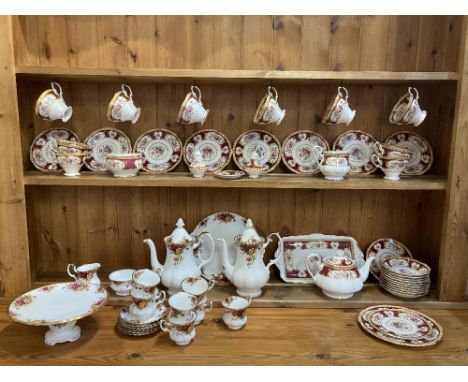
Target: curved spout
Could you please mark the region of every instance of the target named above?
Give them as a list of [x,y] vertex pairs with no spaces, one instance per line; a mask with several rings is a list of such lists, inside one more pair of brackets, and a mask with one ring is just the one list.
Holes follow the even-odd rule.
[[222,243],[222,261],[226,277],[227,277],[230,281],[233,275],[233,268],[234,270],[233,264],[230,263],[226,241],[221,238],[216,240]]
[[360,280],[364,283],[367,279],[369,274],[371,264],[375,259],[375,255],[373,255],[368,258],[365,263],[359,270],[359,275]]
[[163,269],[163,266],[158,262],[156,247],[154,243],[151,239],[144,239],[144,243],[145,243],[149,246],[151,253],[151,268],[155,271],[160,273]]

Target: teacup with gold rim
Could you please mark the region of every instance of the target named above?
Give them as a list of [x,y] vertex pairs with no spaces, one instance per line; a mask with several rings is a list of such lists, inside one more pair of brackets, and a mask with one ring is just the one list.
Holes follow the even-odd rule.
[[166,320],[161,320],[160,323],[161,330],[169,334],[170,339],[175,342],[179,346],[186,346],[192,342],[196,335],[195,323],[196,319],[196,314],[192,311],[189,315],[186,322],[182,323],[177,323],[172,321],[169,316]]
[[51,82],[51,88],[43,92],[39,97],[36,102],[35,111],[36,115],[42,119],[51,121],[60,119],[64,122],[66,122],[71,118],[73,111],[72,107],[66,105],[63,98],[63,94],[61,86],[56,82]]
[[356,110],[352,110],[349,105],[348,100],[348,92],[346,88],[339,86],[338,91],[336,95],[332,100],[329,105],[326,111],[322,120],[322,123],[327,124],[344,124],[349,125],[352,121],[356,114]]
[[69,177],[80,176],[80,170],[84,163],[87,154],[83,152],[75,152],[71,153],[67,152],[56,152],[55,154],[58,162],[61,167],[64,171],[64,175]]
[[278,95],[277,90],[273,86],[269,86],[267,90],[267,94],[263,98],[256,111],[253,122],[257,124],[273,124],[279,125],[285,117],[286,110],[280,108],[278,101]]
[[177,118],[177,123],[186,124],[190,124],[199,123],[203,126],[204,122],[205,122],[209,112],[209,110],[204,107],[201,100],[202,98],[201,90],[196,86],[191,86],[191,92],[187,94],[180,108]]
[[113,122],[124,122],[131,121],[134,125],[138,120],[141,113],[141,108],[135,106],[133,99],[133,94],[131,88],[125,84],[121,84],[121,90],[115,93],[108,106],[107,115],[108,119]]
[[246,309],[250,305],[251,301],[251,297],[230,296],[222,299],[222,304],[224,308],[223,320],[229,329],[234,330],[239,330],[244,327],[247,321]]
[[401,125],[406,124],[412,124],[417,127],[424,121],[427,115],[427,111],[421,109],[419,102],[419,94],[418,90],[414,87],[409,87],[407,93],[400,98],[393,108],[390,114],[389,118],[389,122],[395,124]]
[[395,181],[400,180],[400,175],[405,169],[409,161],[401,157],[400,158],[396,157],[380,157],[375,154],[373,154],[371,158],[373,164],[377,167],[381,169],[385,174],[384,179]]

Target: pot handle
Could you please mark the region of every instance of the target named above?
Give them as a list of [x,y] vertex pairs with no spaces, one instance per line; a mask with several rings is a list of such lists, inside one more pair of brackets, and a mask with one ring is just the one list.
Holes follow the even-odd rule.
[[206,235],[209,239],[211,244],[211,252],[210,256],[206,259],[202,259],[201,254],[199,257],[201,261],[199,265],[198,264],[198,269],[201,273],[201,268],[206,264],[213,258],[214,254],[215,246],[213,238],[211,234],[207,232],[203,232],[197,237],[200,239],[202,235]]
[[201,91],[198,86],[194,86],[196,85],[192,86],[191,87],[191,92],[194,98],[201,102],[201,98],[202,96]]
[[270,239],[271,236],[276,235],[278,238],[278,246],[282,247],[281,248],[281,251],[279,256],[271,260],[270,261],[266,267],[267,267],[268,270],[273,264],[275,264],[280,261],[283,257],[283,242],[281,237],[278,232],[274,232],[276,233],[272,233],[266,237],[268,237]]
[[372,163],[377,167],[381,169],[382,169],[382,165],[383,165],[382,161],[376,154],[372,154],[371,159]]
[[53,91],[56,95],[57,97],[62,98],[62,96],[63,92],[61,87],[59,83],[55,82],[51,82],[51,87]]
[[322,258],[317,254],[312,254],[308,255],[305,261],[306,268],[313,281],[315,282],[315,278],[314,274],[310,268],[309,265],[309,261],[312,260],[315,262],[318,262],[319,264],[322,262]]
[[[76,266],[73,264],[68,264],[67,267],[67,272],[69,276],[75,279],[75,281],[78,281],[78,278],[76,277],[77,269],[76,271]],[[70,271],[70,267],[72,269],[73,273]]]

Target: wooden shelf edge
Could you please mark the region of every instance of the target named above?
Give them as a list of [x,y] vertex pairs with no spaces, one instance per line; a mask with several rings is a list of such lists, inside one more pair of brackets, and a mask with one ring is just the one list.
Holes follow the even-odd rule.
[[[378,305],[383,304],[403,306],[414,309],[468,309],[468,301],[460,302],[438,301],[435,289],[432,289],[429,295],[418,299],[405,299],[396,297],[384,291],[374,282],[367,282],[362,291],[356,294],[352,298],[345,300],[335,300],[324,296],[318,287],[312,285],[294,284],[296,285],[278,282],[274,282],[264,287],[262,296],[253,300],[251,307],[280,307],[313,308],[352,309],[362,309],[372,305]],[[221,307],[221,300],[225,297],[231,295],[235,295],[235,288],[231,285],[226,286],[216,286],[209,293],[208,298],[213,301],[214,307]],[[109,294],[108,305],[119,306],[123,306],[129,304],[131,300],[130,297],[120,297],[115,295],[112,290],[108,287],[108,283],[104,281],[103,285],[107,288]],[[60,282],[56,279],[42,279],[33,283],[33,288],[35,288],[55,282]],[[10,303],[13,299],[1,298],[0,303],[6,304]]]
[[58,77],[73,80],[87,80],[106,81],[121,78],[157,82],[181,82],[195,80],[203,82],[210,82],[243,81],[247,82],[266,81],[300,82],[317,81],[384,82],[427,81],[457,81],[459,77],[458,72],[402,72],[380,71],[312,71],[290,70],[286,71],[268,70],[240,70],[218,69],[179,69],[111,68],[105,69],[91,68],[41,67],[33,66],[16,66],[16,75],[33,78],[45,78]]
[[137,177],[129,178],[116,178],[109,174],[103,174],[84,172],[78,177],[66,177],[60,174],[48,174],[34,171],[24,173],[24,185],[29,186],[93,186],[126,187],[153,187],[196,188],[237,188],[280,189],[325,189],[388,190],[447,190],[447,178],[440,176],[427,176],[403,178],[399,181],[389,181],[384,179],[379,175],[375,175],[356,177],[349,177],[342,181],[328,181],[318,176],[302,176],[295,174],[266,174],[257,179],[250,179],[246,177],[236,180],[229,180],[219,179],[213,176],[207,176],[203,178],[194,178],[188,173],[178,173],[156,174],[140,173]]

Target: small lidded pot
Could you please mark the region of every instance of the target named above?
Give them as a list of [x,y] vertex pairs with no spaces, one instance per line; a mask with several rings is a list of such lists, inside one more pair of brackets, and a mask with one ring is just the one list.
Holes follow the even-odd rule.
[[84,163],[85,158],[87,154],[85,153],[78,153],[60,152],[56,152],[55,155],[59,164],[64,171],[64,175],[71,177],[78,176],[80,175],[80,171]]
[[250,162],[246,165],[244,169],[246,173],[247,173],[249,178],[254,179],[258,179],[262,172],[262,165],[258,162],[259,156],[257,152],[253,151],[251,155]]
[[207,165],[203,159],[203,157],[202,153],[198,150],[197,149],[194,153],[194,159],[190,164],[189,169],[190,167],[190,171],[195,178],[200,178],[204,177],[205,174],[208,169]]
[[119,296],[128,296],[132,288],[132,277],[135,270],[133,269],[121,269],[113,272],[109,275],[110,285],[111,289]]
[[137,175],[138,171],[140,171],[142,167],[142,153],[117,153],[115,154],[107,154],[106,162],[108,170],[112,172],[115,177],[120,177],[124,178],[133,177]]
[[223,320],[229,329],[234,330],[239,330],[244,327],[247,321],[246,309],[250,305],[251,301],[251,297],[230,296],[222,299],[222,304],[224,308]]

